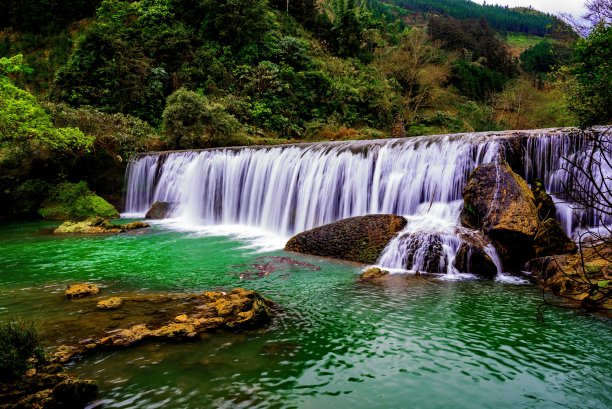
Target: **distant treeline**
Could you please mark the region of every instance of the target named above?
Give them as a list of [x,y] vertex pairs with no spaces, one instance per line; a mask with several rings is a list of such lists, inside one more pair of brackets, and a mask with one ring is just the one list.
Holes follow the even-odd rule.
[[384,2],[393,4],[417,13],[437,13],[463,20],[466,19],[476,19],[485,18],[491,27],[502,32],[515,32],[543,36],[549,33],[552,26],[558,24],[558,20],[551,15],[529,10],[518,10],[510,8],[506,6],[490,5],[481,5],[472,1],[460,0],[384,0]]

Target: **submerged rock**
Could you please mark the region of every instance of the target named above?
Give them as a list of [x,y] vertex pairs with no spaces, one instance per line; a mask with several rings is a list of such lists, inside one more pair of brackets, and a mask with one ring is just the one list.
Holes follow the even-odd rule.
[[65,296],[70,299],[78,298],[82,298],[84,297],[99,294],[100,290],[95,284],[85,283],[79,283],[77,284],[69,285],[65,291]]
[[406,226],[407,222],[404,217],[393,215],[370,215],[366,216],[353,217],[315,228],[298,234],[290,239],[285,246],[285,250],[321,256],[330,257],[370,264],[375,262],[391,239]]
[[[126,315],[121,318],[130,324],[124,327],[110,324],[113,317],[101,312],[106,319],[99,322],[106,322],[107,327],[102,334],[83,334],[82,339],[71,345],[62,345],[53,352],[53,359],[59,362],[66,362],[74,356],[103,348],[126,347],[147,339],[175,339],[192,338],[199,334],[222,328],[249,328],[261,326],[270,321],[272,302],[253,291],[238,288],[230,292],[218,292],[214,291],[195,294],[171,295],[167,297],[160,296],[112,297],[123,301],[122,311]],[[131,316],[130,303],[139,306]],[[91,314],[88,319],[95,319]]]
[[147,212],[144,219],[164,219],[168,217],[172,211],[174,206],[172,202],[162,202],[158,201],[153,203],[151,207]]
[[95,217],[97,218],[91,218],[84,221],[67,221],[65,222],[54,230],[55,234],[114,234],[121,233],[130,230],[147,228],[151,226],[142,222],[133,222],[122,225],[112,224],[106,219]]
[[108,310],[120,308],[123,303],[122,299],[119,297],[111,297],[111,298],[99,301],[96,306],[96,308],[106,310]]

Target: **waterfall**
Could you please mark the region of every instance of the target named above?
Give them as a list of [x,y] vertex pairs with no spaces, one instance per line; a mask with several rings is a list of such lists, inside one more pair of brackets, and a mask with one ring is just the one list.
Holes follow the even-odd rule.
[[175,216],[194,224],[204,225],[225,224],[238,224],[258,227],[287,236],[318,226],[352,216],[384,213],[414,215],[421,204],[443,203],[447,204],[461,199],[461,192],[469,174],[479,164],[493,160],[499,153],[498,142],[475,135],[473,139],[447,135],[436,137],[423,137],[397,140],[327,143],[261,148],[221,149],[168,153],[159,155],[144,155],[130,165],[127,178],[126,213],[143,214],[154,201],[166,201],[178,204]]
[[[567,173],[562,170],[563,158],[578,155],[584,142],[581,137],[562,131],[541,131],[528,133],[503,132],[448,135],[367,141],[334,142],[265,147],[230,148],[172,152],[142,155],[130,163],[127,174],[126,213],[143,215],[154,201],[174,202],[176,210],[172,216],[188,224],[201,226],[240,225],[263,229],[286,237],[311,228],[352,216],[389,213],[406,216],[408,223],[406,229],[392,241],[382,254],[378,264],[391,268],[454,273],[453,258],[460,242],[455,234],[462,202],[462,190],[471,171],[480,164],[495,161],[512,150],[518,153],[522,169],[514,170],[524,174],[528,181],[536,177],[542,179],[557,204],[557,216],[570,234],[585,216],[572,208],[560,191],[568,184]],[[522,149],[509,149],[510,138],[519,139]]]

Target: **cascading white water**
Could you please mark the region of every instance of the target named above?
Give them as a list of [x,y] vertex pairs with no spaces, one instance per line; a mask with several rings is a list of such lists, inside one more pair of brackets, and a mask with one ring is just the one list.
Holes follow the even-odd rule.
[[[218,149],[143,155],[130,164],[127,175],[126,213],[143,215],[155,200],[176,203],[174,216],[189,224],[205,226],[227,224],[256,227],[286,236],[341,219],[354,216],[385,213],[405,215],[409,222],[405,230],[392,241],[377,264],[390,268],[455,273],[452,260],[459,244],[456,233],[463,189],[470,173],[477,165],[499,160],[502,144],[511,133],[492,134],[480,133],[383,140],[307,144],[271,147]],[[573,154],[580,145],[575,139],[561,132],[540,137],[536,134],[526,135],[525,174],[527,178],[540,177],[551,192],[557,191],[560,184],[561,157]],[[558,212],[568,232],[575,228],[574,215],[562,218],[563,204]],[[433,260],[425,255],[433,250],[442,256]]]
[[125,209],[129,213],[144,213],[155,200],[178,203],[175,215],[194,224],[239,224],[258,227],[287,236],[327,223],[353,216],[382,213],[413,215],[421,203],[448,203],[461,199],[461,191],[471,170],[478,164],[493,160],[499,150],[496,142],[476,136],[474,141],[464,138],[448,136],[369,142],[327,143],[285,147],[228,149],[181,152],[158,155],[143,156],[131,165],[128,174],[128,190]]

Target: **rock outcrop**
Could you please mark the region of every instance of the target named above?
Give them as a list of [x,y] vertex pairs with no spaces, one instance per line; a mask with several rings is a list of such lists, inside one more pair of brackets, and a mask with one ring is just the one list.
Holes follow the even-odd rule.
[[469,233],[460,233],[459,236],[461,243],[458,249],[453,262],[453,266],[461,272],[474,274],[489,278],[494,278],[497,274],[497,267],[486,249],[490,244],[482,234],[477,232],[471,232]]
[[123,233],[130,230],[142,229],[150,227],[148,224],[141,222],[135,222],[124,224],[112,224],[106,219],[95,217],[97,218],[91,218],[84,221],[66,221],[54,230],[54,234],[112,234]]
[[112,298],[102,300],[97,303],[96,308],[100,309],[105,310],[117,309],[121,307],[123,303],[123,300],[119,297],[110,297]]
[[374,264],[383,250],[392,238],[406,226],[407,222],[404,217],[393,215],[369,215],[345,219],[300,233],[290,239],[285,246],[285,250],[314,255],[336,258],[369,264]]
[[[64,363],[74,356],[102,349],[124,347],[149,339],[175,339],[192,338],[198,334],[224,328],[231,329],[259,327],[270,321],[272,302],[253,291],[238,288],[230,292],[209,291],[204,293],[161,296],[130,296],[114,297],[110,299],[118,298],[122,301],[121,318],[113,316],[113,311],[98,310],[97,316],[90,312],[88,320],[97,322],[102,328],[93,329],[91,333],[82,334],[73,344],[60,346],[52,354],[53,361]],[[122,328],[111,324],[117,321],[116,317],[128,324]],[[132,310],[130,305],[135,306]]]
[[83,408],[90,402],[96,399],[98,394],[98,387],[96,382],[91,380],[80,380],[70,375],[58,364],[41,364],[28,371],[26,375],[19,379],[9,382],[0,382],[0,408],[58,409],[63,408]]
[[[464,205],[461,215],[461,221],[464,226],[482,231],[493,243],[503,262],[504,267],[510,271],[519,270],[526,261],[534,257],[575,251],[575,246],[552,217],[555,213],[550,208],[551,199],[538,190],[539,203],[537,202],[533,192],[525,181],[510,169],[506,162],[483,164],[473,171],[463,191]],[[541,212],[550,215],[545,220],[541,216]]]
[[158,201],[153,203],[151,207],[147,212],[144,219],[164,219],[168,217],[171,213],[174,207],[174,204],[169,202],[162,202]]
[[99,294],[100,290],[95,284],[85,283],[79,283],[77,284],[69,285],[65,291],[65,296],[70,299],[81,298],[88,296]]
[[370,267],[361,273],[359,279],[362,282],[375,281],[386,278],[389,274],[389,271],[383,270],[379,268],[375,267]]
[[612,247],[608,238],[607,242],[596,244],[585,243],[578,254],[570,254],[542,257],[529,261],[528,267],[532,272],[533,279],[551,292],[565,299],[577,302],[580,307],[593,310],[603,310],[612,317]]

